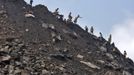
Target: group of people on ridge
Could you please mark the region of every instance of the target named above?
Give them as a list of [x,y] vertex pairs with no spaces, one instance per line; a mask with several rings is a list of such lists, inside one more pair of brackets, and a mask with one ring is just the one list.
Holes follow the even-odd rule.
[[79,16],[81,15],[77,15],[72,22],[72,19],[73,19],[71,11],[70,14],[69,12],[68,19],[67,20],[62,18],[64,18],[64,15],[59,14],[59,8],[56,8],[54,12],[53,11],[53,15],[57,18],[62,21],[65,21],[67,23],[71,23],[71,22],[75,23],[76,25],[78,18],[83,18],[81,17]]
[[[74,18],[73,22],[72,19],[73,19],[71,11],[70,14],[69,12],[68,19],[67,20],[62,18],[64,18],[64,15],[60,14],[59,13],[59,8],[58,9],[57,7],[53,13],[54,16],[58,19],[62,21],[65,21],[66,23],[70,23],[74,22],[72,23],[76,24],[78,19],[83,17],[80,17],[80,15],[78,15]],[[91,25],[90,32],[93,36],[94,30],[93,25],[92,27]],[[111,43],[112,35],[110,33],[108,40],[109,43]],[[124,57],[126,58],[127,53],[128,52],[124,51]],[[85,31],[88,32],[88,28],[89,27],[85,26]],[[32,7],[33,1],[33,0],[30,0],[30,4]],[[101,38],[103,38],[101,31],[100,33],[99,33]]]
[[[111,45],[112,39],[112,35],[110,34],[108,38],[108,41]],[[90,29],[90,34],[94,35],[92,34],[94,34],[94,29],[92,25]],[[103,37],[102,33],[100,31],[99,36],[99,38],[102,39]],[[124,53],[123,54],[126,59],[127,53],[124,49]],[[88,28],[89,27],[85,26],[85,31],[88,32]]]

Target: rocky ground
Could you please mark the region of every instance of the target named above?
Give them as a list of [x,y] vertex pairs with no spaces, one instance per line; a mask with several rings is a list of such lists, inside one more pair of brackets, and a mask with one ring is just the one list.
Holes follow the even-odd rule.
[[[125,58],[123,54],[121,54],[119,50],[115,46],[112,42],[112,44],[105,40],[104,38],[98,37],[92,34],[87,32],[80,27],[79,25],[72,23],[65,23],[65,22],[58,19],[48,10],[46,6],[40,5],[38,5],[34,7],[32,7],[22,0],[0,0],[0,75],[134,75],[134,64],[132,60],[128,58]],[[36,17],[27,17],[25,16],[25,12],[30,10],[33,11],[33,15]]]

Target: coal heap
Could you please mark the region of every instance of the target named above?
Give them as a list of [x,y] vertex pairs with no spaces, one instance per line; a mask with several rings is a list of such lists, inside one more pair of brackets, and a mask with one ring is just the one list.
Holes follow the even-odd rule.
[[[102,37],[98,37],[92,34],[87,32],[80,27],[79,25],[72,23],[67,23],[58,19],[48,10],[46,6],[42,5],[38,5],[34,7],[28,4],[23,0],[0,0],[0,75],[134,75],[134,65],[133,61],[129,58],[125,58],[125,56],[116,48],[114,44],[112,44],[103,38]],[[32,15],[30,14],[26,15],[27,11],[31,11]]]

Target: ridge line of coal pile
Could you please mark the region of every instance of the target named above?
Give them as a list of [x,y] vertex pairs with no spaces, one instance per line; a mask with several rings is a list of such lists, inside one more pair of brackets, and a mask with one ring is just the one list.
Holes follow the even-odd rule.
[[126,58],[118,49],[112,42],[112,44],[103,38],[99,37],[87,32],[80,27],[79,25],[72,23],[67,23],[62,21],[58,19],[53,15],[51,11],[49,11],[47,7],[43,5],[38,5],[33,7],[25,2],[24,0],[0,0],[0,75],[134,75],[134,65],[133,61],[129,58]]

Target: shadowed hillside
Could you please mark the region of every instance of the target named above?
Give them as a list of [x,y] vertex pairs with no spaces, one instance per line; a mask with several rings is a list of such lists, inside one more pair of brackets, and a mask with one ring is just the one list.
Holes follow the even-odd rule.
[[[33,7],[22,0],[0,0],[0,75],[134,75],[134,64],[132,60],[128,58],[125,58],[125,57],[115,46],[104,39],[104,38],[96,36],[83,30],[79,25],[72,23],[67,23],[58,19],[48,10],[46,6],[42,5],[38,5],[34,7]],[[26,13],[31,10],[32,16],[28,17],[27,17]]]

